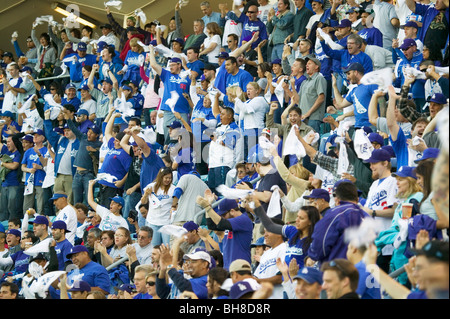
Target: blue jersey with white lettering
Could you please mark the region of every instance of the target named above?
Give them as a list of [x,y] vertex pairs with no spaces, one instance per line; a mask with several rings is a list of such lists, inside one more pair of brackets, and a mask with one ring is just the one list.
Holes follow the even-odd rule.
[[171,107],[165,103],[171,98],[171,92],[173,91],[178,94],[178,99],[174,107],[174,110],[179,113],[190,113],[190,107],[188,101],[184,98],[183,93],[189,94],[190,86],[190,79],[186,77],[184,79],[179,76],[179,74],[173,74],[163,68],[161,72],[160,78],[164,85],[164,94],[162,100],[161,106],[161,110],[166,111],[171,111]]
[[[122,148],[118,149],[114,149],[114,138],[112,137],[108,142],[108,151],[105,157],[101,168],[99,173],[108,173],[116,177],[118,181],[123,179],[128,172],[132,159],[130,155]],[[117,188],[114,183],[109,182],[104,180],[100,180],[99,183],[110,187]]]

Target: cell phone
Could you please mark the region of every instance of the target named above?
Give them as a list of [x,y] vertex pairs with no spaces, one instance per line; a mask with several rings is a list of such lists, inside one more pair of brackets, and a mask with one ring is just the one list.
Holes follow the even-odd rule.
[[138,213],[135,209],[131,209],[129,212],[129,218],[130,218],[134,221],[138,220],[137,219]]

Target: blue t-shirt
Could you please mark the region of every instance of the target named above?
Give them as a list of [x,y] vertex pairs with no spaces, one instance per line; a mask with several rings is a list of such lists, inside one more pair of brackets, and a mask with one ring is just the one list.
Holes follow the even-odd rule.
[[[108,151],[105,157],[101,168],[99,173],[108,173],[116,177],[118,181],[123,179],[128,172],[132,159],[130,155],[122,148],[118,149],[114,149],[114,138],[112,137],[108,142]],[[117,188],[114,183],[111,183],[104,180],[100,180],[99,184],[105,185],[110,187]]]
[[393,148],[396,155],[397,161],[397,169],[398,169],[403,166],[408,166],[409,162],[409,157],[407,143],[406,141],[407,139],[402,129],[400,127],[399,129],[396,141],[393,141],[391,135],[389,135],[389,140]]
[[370,273],[367,271],[365,263],[361,261],[355,265],[359,273],[359,280],[358,287],[356,291],[357,294],[360,295],[361,299],[381,299],[380,285],[376,282],[374,282],[373,278]]
[[[6,174],[4,182],[2,183],[2,187],[16,186],[20,186],[19,182],[17,174],[18,174],[18,169],[14,170],[11,170]],[[13,163],[21,163],[21,155],[19,151],[17,149],[16,151],[12,153],[8,150],[6,145],[3,145],[2,149],[0,153],[5,154],[11,157]]]
[[65,59],[74,56],[77,58],[77,61],[67,62],[65,63],[69,69],[71,81],[76,82],[81,82],[83,79],[82,72],[82,67],[86,65],[92,66],[92,65],[97,63],[96,59],[97,57],[96,55],[90,54],[86,54],[86,56],[82,58],[77,54],[79,53],[71,53],[73,54],[66,55]]
[[142,156],[143,160],[141,168],[140,180],[140,184],[141,192],[143,193],[146,186],[154,181],[158,173],[161,168],[165,167],[165,164],[155,151],[150,146],[150,153],[147,158],[143,153]]
[[282,232],[284,237],[288,238],[288,244],[286,250],[285,261],[288,265],[293,258],[296,259],[298,265],[301,269],[304,265],[304,259],[308,253],[303,248],[304,243],[304,239],[300,238],[297,239],[296,242],[293,242],[293,238],[298,234],[298,230],[295,226],[291,225],[285,225]]
[[140,293],[138,294],[134,297],[132,298],[135,299],[153,299],[153,297],[147,293],[143,294],[144,293]]
[[69,104],[73,105],[78,112],[78,110],[81,104],[81,100],[77,97],[74,98],[70,100],[66,100],[68,99],[64,97],[61,100],[61,105],[63,106]]
[[163,68],[161,73],[160,78],[164,85],[164,94],[162,100],[161,106],[161,110],[166,111],[171,111],[170,107],[166,103],[167,100],[171,98],[171,91],[175,91],[179,97],[177,102],[174,107],[174,111],[181,113],[190,113],[190,107],[188,101],[184,98],[183,93],[189,94],[190,86],[190,79],[188,78],[183,79],[177,74],[173,74]]
[[108,273],[105,267],[95,262],[91,261],[80,269],[77,268],[68,274],[68,282],[72,282],[76,279],[85,281],[92,287],[98,287],[108,292],[110,291],[111,281]]
[[[35,163],[42,166],[42,164],[39,159],[38,155],[36,153],[33,148],[29,148],[24,154],[21,165],[22,164],[26,164],[27,169],[28,168],[33,168],[33,163]],[[43,169],[39,169],[35,171],[34,176],[34,186],[42,186],[43,181],[45,178],[46,173]],[[42,147],[39,151],[44,157],[47,153],[47,147]],[[27,172],[26,175],[26,180],[27,182],[31,174]]]
[[222,241],[223,246],[224,268],[228,269],[230,265],[234,260],[238,259],[242,259],[246,260],[251,264],[251,255],[249,247],[250,247],[252,239],[253,223],[246,213],[241,215],[233,218],[228,219],[233,229],[225,231],[224,237]]
[[355,128],[360,128],[364,126],[370,127],[371,123],[369,121],[368,113],[368,109],[370,102],[372,96],[375,90],[378,89],[378,85],[364,85],[360,84],[348,93],[346,97],[346,100],[354,105],[355,124]]
[[191,148],[184,148],[179,150],[178,154],[175,158],[174,161],[179,164],[178,165],[177,169],[178,179],[185,174],[186,174],[194,170],[195,170],[196,166],[194,162],[194,158],[193,154],[194,150]]
[[192,132],[194,136],[196,142],[209,142],[210,140],[209,134],[204,135],[203,133],[207,128],[206,124],[205,126],[202,121],[198,121],[192,122],[195,118],[203,118],[206,120],[213,120],[214,116],[211,107],[207,108],[203,106],[204,95],[200,95],[200,99],[196,106],[195,106],[191,116],[191,124]]
[[14,262],[14,270],[18,273],[23,273],[28,270],[29,260],[30,256],[24,253],[24,251],[19,251],[10,256],[12,257],[11,258]]
[[193,62],[189,62],[185,65],[192,71],[193,71],[197,72],[198,76],[197,74],[196,80],[200,79],[201,75],[203,74],[204,64],[202,61],[198,60],[197,60]]
[[381,31],[374,27],[370,28],[366,28],[359,31],[358,34],[361,38],[365,39],[368,45],[376,45],[382,47],[383,47],[383,36],[381,32]]
[[67,239],[64,240],[56,243],[55,250],[57,255],[58,263],[58,269],[61,270],[65,270],[65,263],[70,260],[65,256],[70,252],[70,251],[73,246]]
[[[242,14],[239,18],[240,22],[241,22],[243,27],[242,32],[240,39],[239,46],[242,46],[243,39],[251,39],[254,33],[259,31],[258,40],[252,44],[252,49],[255,49],[260,42],[268,39],[267,29],[265,24],[259,19],[255,21],[250,21],[247,15]],[[235,14],[231,10],[228,14]]]
[[[3,139],[6,140],[10,135],[5,131],[8,131],[9,130],[8,125],[5,124],[3,128],[2,129],[1,134]],[[20,132],[21,131],[21,127],[18,123],[13,120],[9,126],[12,126],[16,128],[16,130]]]

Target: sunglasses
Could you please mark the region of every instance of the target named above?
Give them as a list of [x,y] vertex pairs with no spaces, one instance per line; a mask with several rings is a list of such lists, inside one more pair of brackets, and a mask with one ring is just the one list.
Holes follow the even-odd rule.
[[347,275],[347,271],[338,263],[334,260],[330,261],[332,262],[329,262],[330,267],[334,267],[339,269],[344,275]]
[[259,13],[256,11],[247,11],[247,13],[254,14],[255,13]]
[[155,285],[155,282],[153,281],[148,281],[147,283],[146,281],[146,285],[153,286]]

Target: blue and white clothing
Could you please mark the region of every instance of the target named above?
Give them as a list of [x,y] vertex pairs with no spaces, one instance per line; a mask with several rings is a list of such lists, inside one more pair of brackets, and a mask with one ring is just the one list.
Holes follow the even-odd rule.
[[226,166],[230,168],[234,167],[235,154],[237,141],[240,136],[239,128],[235,122],[225,125],[220,124],[217,128],[214,133],[216,136],[216,140],[211,142],[209,152],[209,168],[212,168]]
[[305,239],[303,238],[297,238],[296,242],[292,242],[294,237],[298,234],[298,230],[295,226],[291,225],[284,225],[282,231],[282,236],[288,239],[288,244],[286,248],[286,254],[285,261],[288,266],[292,259],[296,259],[298,265],[301,270],[304,266],[304,259],[307,255],[307,251],[303,247]]
[[171,92],[174,91],[178,94],[179,97],[177,102],[174,107],[174,110],[179,113],[190,113],[190,107],[188,101],[184,98],[183,93],[189,94],[190,82],[190,78],[182,78],[177,74],[173,74],[163,68],[161,72],[160,78],[164,85],[164,94],[163,96],[160,110],[172,112],[170,106],[166,103],[171,97]]
[[364,126],[369,127],[371,126],[368,115],[368,109],[372,95],[373,95],[374,91],[378,89],[378,85],[366,85],[360,84],[352,89],[347,95],[346,98],[347,101],[353,104],[354,108],[355,124],[355,128],[360,128]]
[[[162,188],[160,188],[157,190],[153,190],[149,197],[149,207],[148,214],[146,218],[147,222],[152,225],[160,226],[170,224],[170,213],[171,207],[173,200],[173,194],[176,187],[172,184],[169,188],[166,194]],[[145,188],[150,187],[154,188],[155,183],[151,183]]]
[[57,255],[58,263],[58,270],[65,270],[65,263],[71,260],[66,257],[66,256],[70,251],[73,246],[72,242],[71,244],[67,239],[64,239],[64,240],[60,242],[56,242],[55,250]]
[[92,66],[92,65],[97,63],[96,59],[97,57],[96,55],[90,54],[86,54],[86,56],[82,58],[77,54],[79,53],[73,53],[66,56],[65,59],[73,57],[76,57],[76,61],[66,62],[65,63],[69,69],[70,77],[70,78],[72,82],[79,82],[83,81],[82,71],[82,67],[86,65]]
[[120,85],[122,85],[124,81],[131,81],[137,83],[141,82],[140,73],[140,67],[141,63],[139,61],[139,57],[141,56],[145,57],[144,53],[133,52],[132,50],[129,50],[126,56],[124,61],[124,65],[127,66],[126,72],[123,76],[122,81],[121,79]]
[[129,230],[128,223],[121,215],[116,215],[114,214],[109,210],[107,208],[100,205],[97,205],[96,212],[101,218],[102,219],[100,224],[99,227],[102,231],[109,230],[116,231],[119,227],[123,227]]
[[[122,180],[127,173],[132,160],[131,156],[122,148],[118,149],[114,149],[114,138],[112,137],[108,142],[108,150],[101,167],[99,170],[99,173],[108,173],[117,178],[117,180]],[[104,180],[100,180],[99,183],[100,184],[114,188],[118,188],[114,184]]]

